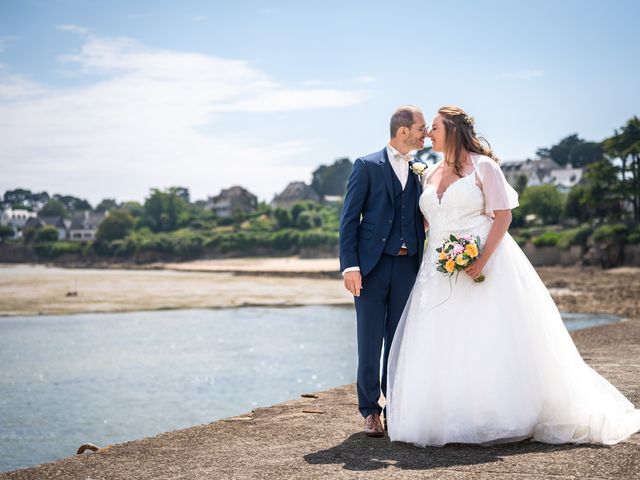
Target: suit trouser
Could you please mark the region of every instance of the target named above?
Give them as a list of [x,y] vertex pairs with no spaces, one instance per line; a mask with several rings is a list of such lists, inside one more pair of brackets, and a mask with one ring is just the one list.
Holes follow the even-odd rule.
[[[380,392],[386,395],[387,363],[391,344],[397,326],[415,281],[419,266],[417,255],[409,256],[394,256],[383,254],[374,269],[362,278],[362,290],[360,296],[354,298],[357,317],[357,333],[358,355],[357,386],[359,411],[365,417],[373,413],[381,413],[382,409],[379,403]],[[384,348],[382,371],[382,380],[380,380],[380,363],[383,344]]]

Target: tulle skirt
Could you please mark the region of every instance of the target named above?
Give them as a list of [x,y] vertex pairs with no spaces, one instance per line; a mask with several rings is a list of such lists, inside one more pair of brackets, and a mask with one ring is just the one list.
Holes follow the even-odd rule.
[[526,257],[514,240],[507,233],[483,270],[487,280],[476,285],[465,273],[451,279],[435,271],[435,245],[429,245],[414,287],[395,335],[390,354],[387,396],[389,439],[423,446],[439,446],[449,443],[489,444],[530,438],[545,443],[581,443],[614,444],[640,430],[640,412],[609,382],[584,363],[564,325],[551,296]]

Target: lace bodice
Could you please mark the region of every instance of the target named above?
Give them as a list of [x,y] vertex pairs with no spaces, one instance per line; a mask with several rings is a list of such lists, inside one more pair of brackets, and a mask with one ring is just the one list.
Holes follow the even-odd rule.
[[444,192],[441,198],[437,197],[436,186],[427,183],[420,198],[420,207],[423,214],[429,223],[429,251],[441,245],[442,241],[451,234],[458,235],[469,233],[480,235],[483,241],[491,226],[492,221],[490,217],[483,213],[485,201],[482,191],[478,185],[475,172],[453,182]]

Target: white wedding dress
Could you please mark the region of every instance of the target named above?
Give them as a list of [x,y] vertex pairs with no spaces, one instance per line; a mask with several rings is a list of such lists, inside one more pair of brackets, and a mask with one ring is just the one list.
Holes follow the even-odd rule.
[[475,172],[452,183],[439,200],[427,176],[419,206],[429,223],[428,242],[416,282],[397,329],[390,352],[387,397],[388,432],[390,439],[422,446],[439,446],[449,443],[488,444],[529,438],[546,443],[583,443],[614,444],[640,430],[640,412],[610,383],[584,363],[564,325],[554,302],[529,261],[511,236],[507,233],[484,268],[485,282],[476,284],[463,272],[450,278],[436,271],[437,249],[450,234],[459,235],[467,233],[479,235],[484,242],[492,224],[491,211],[517,207],[517,194],[507,183],[498,165],[488,157],[473,155]]

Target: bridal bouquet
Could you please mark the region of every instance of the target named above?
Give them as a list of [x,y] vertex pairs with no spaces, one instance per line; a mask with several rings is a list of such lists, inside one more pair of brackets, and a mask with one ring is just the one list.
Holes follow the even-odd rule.
[[[435,249],[438,252],[437,271],[450,276],[458,272],[463,270],[474,262],[477,258],[480,252],[480,237],[468,234],[457,237],[451,234],[448,240],[440,247]],[[479,275],[474,281],[478,283],[485,281],[484,275]]]

